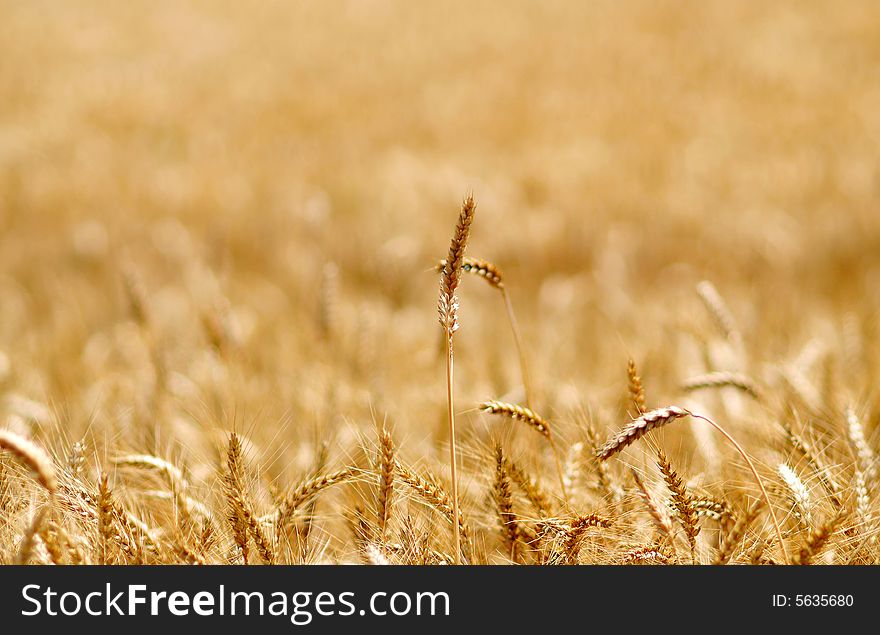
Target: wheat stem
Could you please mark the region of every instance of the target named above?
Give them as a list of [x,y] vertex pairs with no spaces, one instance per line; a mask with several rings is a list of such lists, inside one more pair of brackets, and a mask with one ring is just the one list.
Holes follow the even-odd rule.
[[765,487],[763,481],[759,475],[755,466],[751,459],[739,443],[722,427],[717,423],[708,417],[690,412],[689,413],[691,417],[702,420],[708,423],[712,426],[730,442],[746,462],[760,489],[763,497],[767,505],[775,530],[780,549],[784,558],[788,563],[788,556],[786,551],[781,529],[770,499]]

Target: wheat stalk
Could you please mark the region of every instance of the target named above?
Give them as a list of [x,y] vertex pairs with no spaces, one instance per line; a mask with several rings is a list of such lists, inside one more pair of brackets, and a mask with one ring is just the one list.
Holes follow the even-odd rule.
[[[450,449],[450,466],[452,485],[452,503],[454,517],[459,517],[458,478],[456,460],[456,449],[453,380],[454,373],[453,350],[453,335],[459,329],[458,314],[458,299],[455,294],[461,278],[462,266],[468,238],[476,207],[472,196],[468,196],[463,202],[455,232],[451,241],[449,252],[441,277],[438,307],[440,323],[445,332],[446,359],[447,406]],[[461,551],[460,536],[453,523],[454,563],[461,564]]]
[[626,426],[623,430],[610,440],[596,452],[598,458],[604,461],[620,451],[627,446],[644,436],[653,429],[667,425],[678,419],[688,417],[703,420],[714,428],[733,446],[746,462],[757,484],[768,507],[775,530],[780,550],[785,554],[785,544],[782,536],[782,532],[770,499],[763,482],[752,460],[742,447],[726,430],[713,420],[703,415],[697,414],[676,406],[672,406],[652,411],[644,414]]

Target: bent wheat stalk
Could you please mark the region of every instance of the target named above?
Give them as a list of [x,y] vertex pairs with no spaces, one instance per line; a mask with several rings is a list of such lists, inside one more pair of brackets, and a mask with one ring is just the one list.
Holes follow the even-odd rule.
[[[503,281],[503,275],[500,269],[491,262],[475,258],[465,257],[462,263],[462,271],[484,278],[489,285],[499,290],[501,296],[505,306],[505,310],[511,330],[518,356],[526,404],[531,409],[533,402],[533,396],[527,360],[525,354],[521,333],[514,311],[510,296]],[[440,260],[437,266],[437,272],[442,273],[446,264],[446,260]]]
[[787,555],[781,529],[770,499],[763,482],[752,460],[738,442],[721,426],[710,418],[676,406],[670,406],[645,413],[633,421],[596,451],[596,455],[599,460],[603,461],[618,453],[628,446],[644,436],[653,429],[667,425],[678,419],[686,417],[703,420],[714,428],[733,446],[746,462],[760,490],[771,517],[779,546],[784,558],[788,561]]
[[[474,198],[470,195],[463,201],[455,233],[452,238],[447,259],[441,276],[438,305],[439,321],[445,332],[447,401],[450,448],[450,464],[452,487],[453,514],[456,519],[460,518],[459,513],[458,485],[456,459],[455,426],[453,384],[453,335],[459,327],[458,318],[458,299],[455,292],[460,282],[465,249],[476,208]],[[459,531],[453,522],[454,564],[461,564],[461,544]]]

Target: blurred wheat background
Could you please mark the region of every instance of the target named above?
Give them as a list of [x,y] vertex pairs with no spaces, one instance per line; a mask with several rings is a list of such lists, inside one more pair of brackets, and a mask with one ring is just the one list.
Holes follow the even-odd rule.
[[[666,495],[650,449],[635,447],[610,463],[603,486],[590,456],[590,430],[600,441],[638,415],[627,398],[627,359],[636,359],[650,408],[681,403],[719,419],[749,450],[769,482],[792,554],[834,519],[827,562],[873,562],[877,486],[872,455],[880,411],[880,161],[880,5],[873,2],[401,2],[66,2],[2,0],[0,15],[0,425],[48,452],[61,479],[58,512],[39,518],[46,499],[14,456],[0,454],[0,553],[4,562],[242,562],[227,515],[230,431],[241,439],[244,464],[240,494],[255,515],[270,515],[291,487],[312,475],[353,467],[353,482],[327,489],[271,546],[278,562],[417,561],[448,558],[448,534],[415,494],[398,481],[387,535],[376,535],[377,427],[389,430],[400,463],[448,480],[442,335],[436,319],[438,259],[445,257],[461,198],[472,191],[479,207],[467,253],[500,266],[522,329],[538,411],[551,420],[566,461],[574,511],[557,507],[543,526],[518,492],[499,534],[493,446],[495,440],[561,504],[551,454],[535,434],[477,411],[483,400],[525,401],[517,356],[496,291],[472,276],[461,282],[461,330],[456,336],[457,415],[462,447],[462,497],[478,562],[547,561],[536,543],[552,526],[571,538],[570,514],[600,513],[616,521],[575,552],[577,562],[621,562],[641,548],[673,560],[678,534],[661,546],[625,466],[635,466],[659,499]],[[696,422],[655,433],[692,493],[746,512],[758,492],[735,454]],[[736,320],[743,350],[732,352],[694,290],[703,279],[714,284]],[[743,373],[762,388],[760,403],[733,388],[684,392],[682,382],[713,370]],[[158,471],[118,464],[120,456],[158,456],[181,469],[189,496],[207,508],[195,515]],[[772,534],[765,509],[729,559],[747,561]],[[706,521],[695,560],[713,562],[732,528]],[[793,492],[778,465],[790,465],[810,493],[811,514]],[[515,522],[522,549],[503,547]],[[861,450],[851,431],[854,418],[867,439]],[[89,497],[115,502],[111,514]],[[812,449],[799,451],[791,431]]]

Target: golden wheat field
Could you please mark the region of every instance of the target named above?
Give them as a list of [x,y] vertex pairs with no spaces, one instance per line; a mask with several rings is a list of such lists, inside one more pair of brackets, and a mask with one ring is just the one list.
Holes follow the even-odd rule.
[[40,564],[873,564],[880,560],[880,7],[876,2],[407,2],[390,0],[273,2],[1,0],[0,28],[0,562]]

